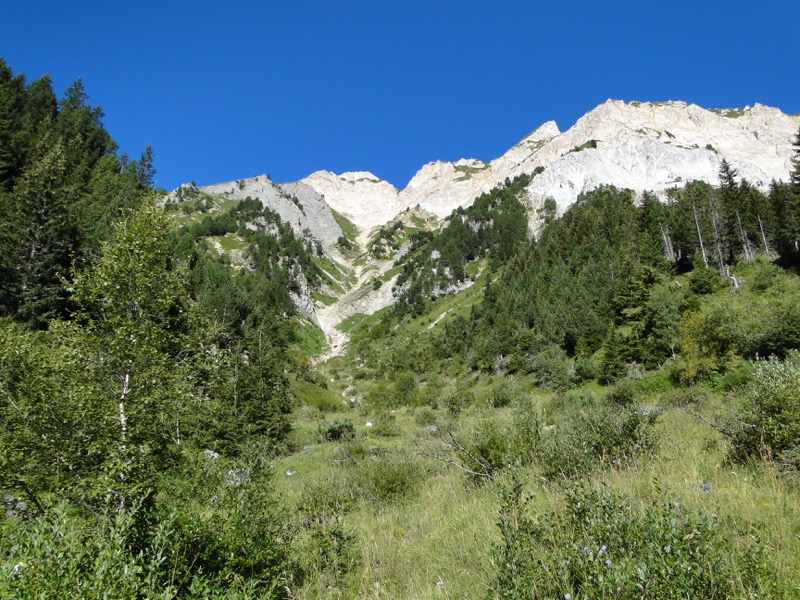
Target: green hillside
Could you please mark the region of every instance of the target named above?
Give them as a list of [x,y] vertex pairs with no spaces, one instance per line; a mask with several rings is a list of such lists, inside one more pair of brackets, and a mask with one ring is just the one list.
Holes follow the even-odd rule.
[[[339,214],[341,255],[329,256],[253,198],[234,201],[189,190],[174,204],[160,206],[165,191],[153,189],[154,153],[148,147],[136,161],[120,154],[79,81],[58,100],[47,77],[30,83],[0,60],[0,492],[0,598],[800,598],[800,133],[790,183],[776,183],[763,195],[723,162],[719,189],[697,181],[671,191],[664,201],[607,186],[585,194],[561,216],[551,200],[537,212],[538,234],[530,238],[525,188],[541,171],[509,181],[453,213],[436,228],[411,214],[375,231],[363,249],[354,226]],[[372,315],[355,313],[338,325],[350,338],[343,352],[322,363],[326,335],[294,305],[302,293],[329,307],[359,283],[375,290],[392,281],[395,303]]]

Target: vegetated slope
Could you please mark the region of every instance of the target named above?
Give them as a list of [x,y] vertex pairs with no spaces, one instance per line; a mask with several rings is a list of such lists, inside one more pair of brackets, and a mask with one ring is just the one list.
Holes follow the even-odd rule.
[[[538,241],[518,245],[507,263],[492,274],[483,269],[471,288],[425,301],[420,312],[385,312],[352,324],[353,343],[346,354],[321,367],[329,394],[314,396],[297,429],[310,450],[285,457],[280,464],[294,474],[284,485],[310,520],[340,518],[339,527],[365,541],[361,557],[369,567],[359,579],[322,574],[303,589],[317,597],[331,587],[364,596],[377,584],[391,596],[433,596],[443,590],[469,596],[490,589],[493,597],[669,597],[674,591],[694,597],[791,597],[797,588],[797,442],[786,443],[797,428],[797,360],[800,291],[795,250],[785,245],[780,267],[765,255],[780,237],[797,239],[800,230],[770,216],[800,203],[800,189],[784,183],[753,203],[749,184],[736,181],[716,190],[700,182],[677,191],[666,206],[649,195],[638,205],[630,192],[605,187],[585,195],[559,219],[550,220]],[[500,515],[494,532],[483,518],[488,506]],[[757,219],[742,219],[747,209],[771,225],[762,232]],[[461,558],[449,566],[444,559],[455,545]],[[346,409],[336,397],[340,391],[351,401]]]
[[537,174],[517,196],[525,208],[530,231],[540,228],[542,215],[562,214],[581,194],[607,184],[632,191],[638,196],[648,190],[664,201],[669,190],[697,180],[718,186],[723,161],[754,189],[765,193],[772,180],[785,180],[790,168],[791,141],[800,124],[800,118],[758,104],[741,109],[709,110],[681,102],[645,103],[609,100],[583,116],[568,131],[561,133],[553,122],[546,123],[498,158],[488,162],[468,158],[452,163],[441,160],[424,166],[402,191],[368,172],[349,172],[341,175],[320,171],[296,183],[273,184],[267,175],[197,188],[188,184],[172,193],[167,202],[201,193],[231,199],[258,198],[292,227],[295,235],[321,247],[325,257],[335,263],[327,272],[338,283],[317,295],[315,305],[306,299],[301,309],[324,328],[331,344],[342,345],[335,325],[355,313],[372,314],[396,299],[373,282],[386,282],[394,272],[393,257],[401,248],[375,246],[375,230],[379,238],[408,210],[445,219],[456,209],[469,207],[475,199],[517,176]]
[[518,245],[527,239],[527,212],[519,198],[531,176],[521,176],[477,198],[468,208],[456,208],[438,232],[421,231],[412,237],[410,247],[396,262],[404,268],[395,282],[395,291],[398,297],[394,307],[394,313],[400,316],[407,313],[420,315],[427,300],[469,285],[475,280],[475,272],[469,274],[469,265],[475,261],[487,260],[490,269],[494,270],[510,258]]

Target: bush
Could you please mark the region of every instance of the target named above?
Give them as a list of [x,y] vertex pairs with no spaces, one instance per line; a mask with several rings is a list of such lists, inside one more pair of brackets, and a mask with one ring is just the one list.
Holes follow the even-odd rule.
[[694,511],[668,498],[638,502],[606,488],[577,487],[565,492],[566,514],[528,515],[518,478],[512,478],[511,483],[502,488],[499,526],[502,539],[492,551],[497,574],[493,590],[498,598],[612,598],[636,600],[643,598],[697,598],[770,597],[772,573],[765,548],[753,537],[701,509]]
[[416,492],[423,478],[423,470],[415,459],[402,452],[392,452],[368,457],[358,463],[354,468],[354,481],[362,498],[372,502],[396,502],[411,496]]
[[301,494],[297,508],[303,518],[304,524],[309,525],[316,523],[325,524],[334,522],[340,515],[350,511],[356,503],[350,484],[345,478],[339,477],[330,478],[311,482],[305,486]]
[[504,408],[510,406],[516,398],[516,393],[505,384],[498,389],[494,391],[490,395],[486,402],[487,406],[491,408]]
[[689,288],[694,294],[701,295],[708,295],[721,288],[723,284],[723,279],[715,269],[707,268],[697,268],[692,272],[689,283]]
[[414,417],[415,423],[420,426],[424,427],[436,424],[438,419],[436,413],[430,408],[425,407],[415,412]]
[[657,419],[657,413],[643,410],[636,406],[620,407],[596,404],[584,410],[564,414],[556,423],[555,430],[544,439],[540,460],[542,475],[549,479],[580,477],[599,467],[623,467],[636,461],[641,457],[651,455],[656,445],[654,426]]
[[530,465],[539,452],[541,445],[541,424],[539,415],[528,398],[523,398],[517,404],[510,422],[488,409],[470,430],[456,434],[448,427],[435,435],[438,447],[424,453],[427,457],[436,458],[456,465],[469,474],[475,483],[491,480],[504,470],[513,465]]
[[571,387],[575,384],[575,377],[571,369],[571,364],[568,357],[562,348],[554,344],[550,344],[540,351],[531,361],[530,370],[536,377],[541,386],[557,390],[565,390]]
[[800,351],[794,350],[788,353],[784,362],[772,357],[768,360],[757,362],[750,381],[744,388],[745,403],[730,426],[731,458],[740,461],[762,458],[776,458],[779,462],[784,454],[788,456],[800,449]]
[[361,562],[361,549],[355,534],[346,530],[339,522],[314,526],[298,552],[299,577],[316,582],[317,586],[325,585],[326,590],[320,590],[320,596],[328,596],[332,588],[346,575],[360,566]]
[[[0,519],[0,598],[282,598],[284,582],[290,569],[291,545],[294,532],[289,515],[277,507],[271,481],[271,473],[265,463],[253,460],[231,462],[221,458],[212,461],[201,458],[187,469],[185,482],[174,481],[155,498],[150,496],[123,509],[86,514],[63,503],[43,514],[25,521]],[[236,476],[224,481],[233,470]]]
[[319,438],[321,442],[330,441],[346,441],[353,440],[356,434],[354,425],[349,418],[343,421],[327,421],[319,425]]
[[387,437],[397,437],[401,432],[395,415],[387,412],[385,412],[377,416],[371,432],[378,436]]
[[637,404],[639,399],[639,395],[633,383],[629,381],[623,381],[618,383],[607,392],[606,401],[612,405],[620,407],[625,407]]

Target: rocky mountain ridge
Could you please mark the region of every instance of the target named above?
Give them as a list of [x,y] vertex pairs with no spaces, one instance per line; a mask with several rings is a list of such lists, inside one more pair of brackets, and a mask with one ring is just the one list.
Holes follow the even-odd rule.
[[582,117],[567,131],[561,133],[553,120],[545,123],[501,156],[488,162],[475,159],[462,159],[456,162],[437,161],[423,166],[404,189],[399,190],[368,172],[335,174],[321,170],[301,180],[324,196],[326,202],[361,227],[368,228],[386,222],[403,209],[417,206],[443,218],[456,208],[468,206],[477,196],[490,190],[509,178],[543,168],[543,172],[532,181],[528,193],[534,207],[550,196],[554,198],[562,212],[582,193],[608,183],[640,192],[648,190],[658,193],[692,180],[703,180],[715,185],[718,181],[719,165],[724,157],[744,177],[764,191],[772,179],[785,179],[790,169],[791,144],[800,126],[800,116],[786,115],[778,109],[756,104],[740,109],[708,109],[678,101],[655,103],[608,100]]
[[[544,123],[501,156],[487,162],[477,159],[462,159],[455,162],[437,161],[424,165],[402,191],[365,170],[338,174],[320,170],[297,182],[276,184],[266,175],[201,187],[186,183],[165,198],[165,203],[177,203],[203,196],[239,201],[248,197],[257,198],[291,227],[297,236],[320,246],[323,255],[333,261],[340,273],[338,290],[328,287],[323,292],[334,302],[311,302],[310,290],[298,303],[302,311],[327,331],[331,345],[344,343],[335,332],[335,325],[354,313],[372,313],[392,303],[390,271],[394,265],[394,255],[376,259],[368,250],[379,229],[405,214],[431,215],[441,220],[460,207],[469,207],[478,196],[521,174],[535,174],[524,191],[532,231],[539,221],[535,211],[548,198],[554,199],[561,214],[583,193],[605,184],[641,192],[649,190],[659,194],[693,180],[702,180],[716,186],[721,162],[725,158],[742,178],[765,191],[773,179],[785,180],[791,168],[792,144],[800,127],[800,115],[789,116],[777,109],[758,104],[739,109],[708,109],[678,101],[655,103],[608,100],[579,119],[572,127],[562,133],[554,121]],[[388,285],[372,288],[378,278]],[[435,218],[421,226],[431,228]]]

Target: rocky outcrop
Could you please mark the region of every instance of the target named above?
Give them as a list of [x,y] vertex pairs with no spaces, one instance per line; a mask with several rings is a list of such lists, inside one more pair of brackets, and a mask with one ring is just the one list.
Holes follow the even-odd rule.
[[295,183],[274,184],[267,175],[197,188],[187,183],[164,199],[167,203],[203,194],[233,199],[258,198],[292,227],[298,237],[319,239],[325,252],[353,270],[358,282],[348,287],[333,306],[314,306],[309,289],[294,298],[302,313],[319,323],[329,336],[332,348],[344,342],[335,325],[352,313],[372,313],[393,302],[391,280],[374,289],[369,283],[392,267],[391,259],[355,267],[335,244],[343,234],[330,209],[342,214],[360,229],[358,241],[364,251],[371,230],[388,223],[409,209],[404,218],[430,223],[429,214],[444,219],[456,208],[469,206],[481,194],[520,174],[535,174],[527,188],[531,230],[536,228],[535,210],[548,198],[554,198],[561,213],[583,193],[604,184],[641,191],[651,190],[658,193],[696,179],[717,184],[721,160],[726,159],[741,176],[764,191],[773,179],[785,180],[791,169],[792,144],[800,127],[800,116],[788,116],[777,109],[757,104],[740,109],[709,110],[682,102],[645,103],[608,100],[579,119],[572,127],[562,133],[554,121],[544,123],[501,156],[488,162],[467,158],[456,162],[436,161],[423,166],[402,191],[366,171],[337,174],[320,170]]
[[786,115],[778,109],[758,104],[740,109],[706,109],[682,102],[644,103],[609,100],[585,115],[563,134],[553,120],[545,123],[501,156],[489,162],[465,158],[454,163],[439,161],[424,165],[402,191],[368,173],[345,173],[339,176],[326,172],[315,173],[302,181],[324,196],[325,201],[363,228],[370,228],[387,222],[403,209],[418,206],[440,217],[445,217],[455,208],[468,206],[477,196],[518,175],[544,169],[527,188],[533,205],[538,205],[543,198],[554,197],[562,211],[582,193],[606,183],[639,191],[651,190],[658,193],[692,180],[704,180],[716,185],[721,161],[724,157],[744,178],[764,190],[773,179],[785,179],[790,169],[791,144],[800,127],[800,117]]
[[194,198],[199,195],[207,195],[235,200],[242,200],[248,197],[260,200],[265,207],[277,213],[281,219],[292,227],[294,233],[301,239],[310,236],[320,241],[326,253],[334,252],[334,246],[343,232],[334,218],[330,207],[314,189],[300,182],[294,183],[274,184],[266,174],[259,176],[205,186],[196,187],[191,184],[183,184],[161,201],[167,204],[182,201],[186,196]]
[[400,202],[398,189],[368,172],[349,172],[339,175],[326,171],[318,171],[301,180],[300,183],[314,190],[332,208],[343,215],[365,231],[377,226],[383,225],[404,209],[405,205]]

